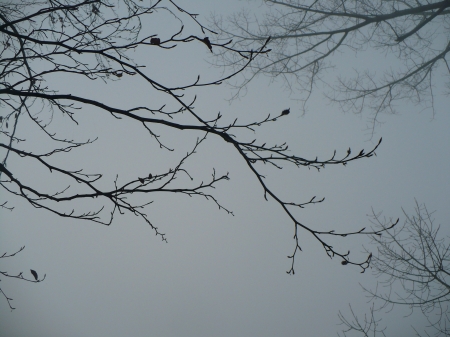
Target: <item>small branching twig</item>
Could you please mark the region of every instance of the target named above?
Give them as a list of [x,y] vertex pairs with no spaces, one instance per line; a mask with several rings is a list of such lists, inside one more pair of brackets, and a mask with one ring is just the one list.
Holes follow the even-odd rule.
[[[8,272],[0,270],[0,275],[5,276],[3,277],[18,279],[25,281],[34,283],[38,283],[44,281],[46,275],[43,276],[45,277],[39,278],[37,272],[31,269],[30,272],[33,277],[33,279],[24,277],[22,272],[19,273],[14,275],[15,274],[9,274]],[[0,256],[0,259],[5,258],[13,257],[24,250],[26,246],[22,246],[21,248],[13,253],[8,254],[7,252],[3,253],[4,254]],[[11,311],[15,309],[11,304],[12,298],[8,297],[1,287],[0,288],[0,293],[3,295],[7,302],[11,310]]]

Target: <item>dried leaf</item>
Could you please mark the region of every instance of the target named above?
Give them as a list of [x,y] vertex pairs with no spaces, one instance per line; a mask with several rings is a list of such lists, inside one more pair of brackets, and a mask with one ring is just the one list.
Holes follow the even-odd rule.
[[31,274],[33,275],[36,281],[38,280],[38,276],[37,272],[31,269],[30,270]]
[[161,42],[159,38],[151,38],[150,43],[153,45],[160,45],[160,41]]
[[210,50],[212,52],[213,52],[212,50],[212,46],[210,41],[208,37],[205,37],[203,40],[203,41],[207,46]]

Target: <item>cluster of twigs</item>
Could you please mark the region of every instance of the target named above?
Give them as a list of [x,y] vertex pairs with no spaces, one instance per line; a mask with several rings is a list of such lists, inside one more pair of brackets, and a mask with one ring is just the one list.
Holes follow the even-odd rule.
[[409,308],[409,312],[405,316],[410,316],[415,311],[420,311],[428,323],[413,327],[416,336],[450,336],[449,326],[450,320],[449,310],[450,294],[450,245],[447,237],[440,232],[440,225],[436,225],[432,212],[428,211],[426,206],[416,201],[414,214],[409,214],[403,209],[404,223],[393,228],[392,219],[383,217],[381,212],[372,211],[371,220],[374,229],[384,230],[383,235],[372,235],[371,237],[377,251],[373,256],[371,265],[372,273],[378,280],[375,289],[362,287],[372,303],[370,310],[370,314],[363,317],[355,313],[350,305],[350,319],[339,311],[339,318],[344,328],[343,333],[345,337],[347,332],[359,332],[363,336],[385,336],[384,332],[386,328],[381,323],[381,319],[377,318],[377,314],[384,311],[391,311],[397,306]]
[[[299,221],[291,212],[290,207],[302,207],[319,202],[314,199],[301,203],[281,200],[264,181],[257,168],[260,163],[268,163],[279,169],[286,164],[320,169],[330,165],[345,165],[349,162],[373,156],[381,141],[367,153],[363,150],[354,155],[348,150],[346,155],[339,158],[335,153],[329,160],[307,159],[288,153],[288,145],[268,145],[242,141],[232,132],[242,129],[252,131],[259,126],[286,117],[286,112],[247,124],[231,123],[222,125],[220,113],[212,120],[205,119],[201,113],[194,112],[193,101],[187,102],[183,92],[198,87],[216,85],[244,70],[258,57],[271,51],[266,48],[269,38],[256,50],[241,50],[230,47],[230,41],[221,44],[211,43],[207,35],[216,34],[199,23],[194,14],[188,12],[171,1],[155,1],[150,5],[144,5],[140,1],[88,0],[79,2],[73,0],[38,2],[33,1],[0,5],[0,49],[0,102],[2,109],[0,132],[0,146],[4,158],[0,164],[0,186],[11,195],[23,198],[34,207],[42,208],[59,216],[96,222],[106,225],[111,224],[116,213],[130,212],[145,221],[162,240],[166,242],[166,236],[148,217],[144,208],[152,201],[136,204],[127,196],[164,192],[205,198],[232,215],[209,191],[219,182],[228,179],[228,174],[216,175],[215,170],[208,182],[191,183],[181,187],[173,185],[177,177],[183,173],[193,180],[183,164],[195,154],[198,146],[210,135],[232,144],[262,186],[265,198],[272,197],[293,222],[295,229],[295,246],[290,273],[294,273],[294,257],[300,249],[298,229],[305,230],[321,243],[329,257],[339,256],[347,263],[357,265],[364,271],[370,263],[370,256],[362,262],[350,261],[348,252],[340,253],[324,241],[325,236],[343,236],[361,234],[378,234],[364,229],[352,232],[317,231]],[[196,144],[173,168],[161,173],[147,172],[142,176],[120,183],[117,175],[112,189],[102,188],[99,182],[104,178],[104,173],[89,174],[79,169],[69,170],[51,160],[58,154],[68,155],[72,150],[92,144],[95,140],[77,141],[64,138],[49,130],[49,122],[40,116],[41,110],[58,111],[77,124],[77,111],[83,108],[95,108],[109,113],[114,118],[131,120],[142,125],[164,150],[173,151],[159,139],[150,126],[160,125],[170,129],[187,130],[199,134]],[[129,52],[139,48],[175,49],[179,43],[201,43],[214,53],[216,49],[227,49],[245,60],[241,68],[217,80],[202,83],[199,77],[191,83],[183,86],[172,87],[153,80],[143,66],[134,62]],[[72,78],[100,79],[106,82],[120,79],[125,76],[135,76],[146,82],[149,88],[164,94],[177,108],[138,106],[122,109],[99,100],[58,91],[49,87],[47,79],[56,74]],[[195,35],[183,36],[183,25],[169,38],[163,39],[154,34],[142,36],[142,21],[161,11],[167,11],[180,20],[192,20],[205,36],[201,37]],[[52,193],[28,183],[8,165],[9,161],[26,160],[33,165],[45,168],[53,175],[66,179],[69,184]],[[26,149],[27,140],[16,137],[19,119],[27,119],[33,122],[55,145],[50,151],[37,153]],[[97,198],[104,201],[104,206],[87,212],[77,211],[77,200],[91,200]],[[181,113],[189,114],[192,123],[181,122]],[[72,210],[68,212],[60,208],[61,204],[69,204]],[[112,210],[105,216],[105,207],[109,204]]]
[[[434,110],[433,96],[437,94],[432,88],[441,74],[448,79],[450,73],[447,59],[450,51],[450,44],[447,39],[450,4],[448,0],[435,1],[395,0],[390,1],[372,0],[343,1],[339,0],[264,0],[264,12],[255,17],[250,10],[244,9],[225,18],[219,15],[213,16],[211,26],[219,32],[217,41],[233,39],[232,48],[255,48],[263,44],[270,35],[272,52],[266,57],[258,59],[248,67],[241,80],[235,81],[236,97],[260,74],[280,78],[289,90],[306,103],[315,87],[323,86],[331,90],[325,94],[345,111],[361,112],[371,110],[371,132],[379,122],[379,112],[396,113],[396,102],[408,100]],[[358,53],[358,59],[365,58],[375,65],[368,64],[362,69],[355,68],[354,73],[340,71],[335,84],[328,77],[325,84],[321,75],[333,66],[333,60],[339,51],[348,54]],[[224,50],[212,62],[217,65],[234,68],[242,65],[235,54]],[[373,53],[381,50],[380,56],[393,56],[399,63],[382,71]]]

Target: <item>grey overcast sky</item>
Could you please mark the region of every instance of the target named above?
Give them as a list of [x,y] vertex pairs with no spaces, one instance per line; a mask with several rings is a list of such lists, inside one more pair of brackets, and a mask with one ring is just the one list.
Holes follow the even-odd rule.
[[[318,242],[306,233],[299,233],[303,252],[297,255],[295,276],[286,274],[294,246],[292,222],[272,200],[265,201],[260,186],[241,160],[228,145],[209,137],[187,164],[194,177],[208,177],[214,167],[220,173],[230,172],[231,180],[218,185],[214,195],[236,215],[232,217],[205,200],[171,195],[157,195],[148,210],[152,221],[167,234],[168,243],[163,243],[145,223],[130,215],[118,216],[110,227],[56,217],[1,192],[1,201],[8,200],[15,208],[13,212],[1,210],[0,253],[12,252],[25,245],[26,249],[14,258],[1,260],[0,268],[12,274],[33,269],[47,277],[43,283],[35,284],[2,278],[1,287],[13,299],[14,312],[10,311],[6,302],[0,296],[0,337],[86,337],[261,336],[333,336],[341,329],[337,315],[339,310],[348,315],[349,302],[361,316],[370,309],[359,283],[372,288],[376,282],[369,270],[362,275],[357,267],[342,266],[339,260],[328,258]],[[215,116],[220,110],[225,118],[249,121],[275,114],[290,106],[291,114],[258,130],[257,136],[267,142],[288,143],[292,152],[308,158],[328,158],[335,150],[344,155],[349,146],[353,150],[370,149],[381,136],[383,140],[376,157],[356,161],[346,166],[330,166],[320,172],[287,167],[281,171],[267,169],[267,183],[286,200],[307,201],[313,196],[327,199],[321,204],[309,206],[297,213],[302,221],[317,229],[346,231],[371,226],[367,215],[374,209],[389,217],[404,219],[401,208],[412,214],[415,198],[435,212],[436,223],[442,224],[442,235],[450,234],[448,223],[450,216],[450,116],[447,98],[440,87],[436,88],[436,115],[407,104],[398,107],[399,115],[385,116],[372,141],[366,133],[367,117],[343,113],[314,94],[304,117],[297,102],[275,82],[270,85],[267,79],[260,77],[250,86],[247,95],[229,104],[230,89],[226,84],[197,90],[196,111],[204,116]],[[157,129],[164,142],[179,149],[176,155],[163,150],[139,126],[127,121],[117,121],[107,114],[85,109],[79,113],[80,125],[66,129],[67,137],[100,138],[95,144],[61,158],[74,168],[110,169],[112,180],[116,172],[132,177],[165,170],[176,162],[176,156],[189,150],[200,135]],[[152,54],[135,53],[136,60],[147,64],[147,70],[154,78],[177,84],[194,80],[198,74],[207,79],[217,78],[222,73],[208,64],[209,52],[204,45],[192,43],[172,50],[157,50]],[[62,77],[52,79],[61,92],[87,95],[123,107],[140,102],[147,105],[153,98],[146,88],[127,78],[111,84],[66,81]],[[412,334],[411,325],[423,329],[421,316],[402,317],[408,312],[398,308],[380,317],[387,327],[386,336],[408,336]],[[189,11],[200,14],[198,19],[205,24],[210,12],[229,13],[248,4],[243,1],[211,1],[189,0],[178,4]],[[369,241],[363,237],[333,240],[340,250],[350,249],[354,259],[364,259],[362,246],[370,248]],[[337,60],[344,68],[353,62],[379,62],[381,67],[386,61],[379,57],[356,59],[351,55],[341,55]],[[179,27],[165,14],[156,14],[151,26],[166,25],[169,36]],[[34,179],[40,176],[29,167],[18,167],[16,171]],[[23,137],[35,130],[25,123],[18,130]],[[69,124],[58,118],[55,127],[64,128]],[[188,24],[186,28],[201,34],[198,29]]]

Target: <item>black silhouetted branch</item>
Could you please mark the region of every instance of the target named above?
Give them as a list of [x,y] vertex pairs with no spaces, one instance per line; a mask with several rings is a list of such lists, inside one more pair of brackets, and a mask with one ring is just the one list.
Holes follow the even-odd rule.
[[[29,271],[32,275],[34,279],[27,278],[23,276],[23,271],[18,274],[14,275],[4,271],[0,270],[0,275],[4,276],[5,277],[18,279],[29,282],[36,283],[42,282],[45,278],[46,276],[45,274],[43,278],[39,278],[39,277],[36,271],[32,270]],[[6,258],[13,257],[24,250],[26,246],[22,246],[21,248],[13,253],[9,254],[5,252],[0,257],[0,259]],[[12,306],[11,302],[13,299],[7,296],[1,287],[0,288],[0,293],[3,295],[7,302],[11,310],[12,310],[16,309]]]
[[[295,246],[290,273],[294,273],[294,258],[300,248],[298,229],[305,230],[318,240],[330,257],[339,256],[350,264],[360,266],[364,272],[370,262],[371,255],[362,262],[350,261],[349,252],[340,252],[325,241],[326,236],[341,236],[379,233],[363,229],[338,234],[333,230],[321,231],[303,223],[291,212],[291,208],[299,208],[324,201],[313,198],[306,202],[283,201],[264,181],[257,165],[268,164],[278,169],[290,164],[319,170],[329,165],[342,165],[374,155],[381,141],[368,152],[362,150],[353,155],[349,149],[345,155],[338,156],[336,151],[328,160],[308,159],[290,153],[286,144],[267,145],[257,139],[247,143],[237,136],[237,130],[253,133],[262,125],[275,122],[280,118],[290,118],[285,109],[279,114],[248,123],[240,123],[237,119],[230,123],[222,121],[221,113],[212,119],[204,112],[195,110],[196,95],[192,100],[186,93],[200,87],[217,85],[243,71],[268,53],[269,38],[253,50],[234,49],[229,42],[214,43],[193,33],[184,35],[183,20],[192,20],[203,33],[208,32],[198,21],[195,14],[191,14],[170,1],[157,1],[149,6],[134,0],[82,1],[65,0],[58,2],[42,3],[33,1],[0,6],[1,33],[0,72],[0,102],[2,106],[0,150],[4,158],[0,166],[0,185],[9,195],[23,198],[34,207],[44,209],[59,216],[110,225],[117,214],[130,213],[136,215],[149,225],[162,240],[166,242],[166,236],[149,218],[145,208],[153,202],[147,198],[155,193],[171,193],[207,199],[227,213],[233,214],[211,193],[218,183],[229,179],[228,174],[218,174],[213,168],[211,177],[205,181],[196,181],[186,167],[186,162],[192,160],[200,144],[213,136],[232,145],[261,186],[266,200],[273,199],[289,217],[294,225]],[[92,144],[97,139],[80,141],[61,136],[61,132],[50,130],[55,111],[67,117],[71,126],[75,125],[81,110],[96,114],[104,111],[116,120],[125,120],[143,128],[157,142],[161,149],[176,152],[176,148],[166,145],[154,130],[155,125],[161,130],[183,131],[197,136],[197,141],[187,153],[179,158],[177,164],[163,172],[151,172],[147,170],[132,178],[125,178],[114,172],[88,172],[83,161],[75,168],[69,168],[59,160]],[[134,61],[131,53],[140,50],[147,53],[158,48],[168,52],[176,51],[179,44],[189,44],[194,48],[204,48],[205,52],[217,52],[223,49],[234,53],[243,60],[242,66],[216,80],[201,82],[199,76],[188,84],[174,86],[155,80],[145,66]],[[154,106],[123,102],[122,107],[91,96],[60,92],[51,85],[50,77],[56,75],[63,76],[68,82],[80,78],[105,82],[120,81],[125,78],[139,80],[138,84],[166,99],[162,104],[152,102]],[[39,151],[30,149],[28,141],[15,136],[19,119],[24,119],[34,125],[49,141],[52,149]],[[177,19],[171,28],[175,31],[169,38],[164,37],[167,32],[151,32],[144,36],[143,24],[150,16],[167,11]],[[42,187],[37,180],[30,180],[16,169],[21,163],[35,172],[48,172],[57,186],[56,192],[49,186]],[[77,203],[82,200],[89,201],[91,209],[84,211]],[[115,180],[112,184],[105,178],[107,173],[115,173]],[[44,115],[48,110],[50,117]]]

